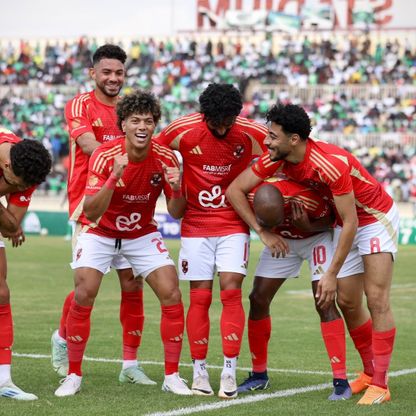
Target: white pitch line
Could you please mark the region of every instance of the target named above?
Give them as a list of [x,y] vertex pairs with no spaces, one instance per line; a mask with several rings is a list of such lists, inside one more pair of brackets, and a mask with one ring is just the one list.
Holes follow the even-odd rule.
[[[315,391],[320,391],[333,386],[329,383],[313,385],[299,388],[282,390],[267,394],[258,394],[226,401],[222,400],[211,404],[200,405],[167,411],[162,411],[145,414],[145,416],[180,416],[220,409],[243,404],[249,404],[257,402],[276,398],[293,396],[299,394]],[[396,377],[409,374],[416,373],[416,368],[405,369],[389,373],[389,377]]]
[[[285,369],[280,369],[268,368],[268,372],[290,373],[299,374],[324,375],[332,375],[332,372],[318,371],[307,370]],[[13,352],[13,356],[17,357],[26,358],[45,359],[49,359],[52,357],[50,355],[36,354],[31,354],[19,353]],[[122,363],[122,360],[118,359],[97,358],[84,356],[85,361],[99,362],[114,363]],[[163,362],[149,361],[140,361],[141,364],[146,365],[155,365],[162,366],[165,364]],[[208,365],[207,368],[218,369],[222,369],[223,366],[212,365]],[[238,370],[243,371],[252,371],[252,369],[247,367],[237,367]],[[191,367],[194,365],[191,363],[180,363],[180,366],[187,367]]]

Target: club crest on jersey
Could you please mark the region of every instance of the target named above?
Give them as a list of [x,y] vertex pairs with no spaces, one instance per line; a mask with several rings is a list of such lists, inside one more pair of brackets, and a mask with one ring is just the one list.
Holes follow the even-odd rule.
[[96,186],[98,182],[98,177],[94,175],[91,175],[88,180],[88,185],[92,187]]
[[81,248],[77,250],[76,256],[76,260],[77,262],[80,258],[82,254],[82,248]]
[[244,146],[242,145],[236,145],[236,146],[233,153],[234,157],[239,158],[243,155],[244,151]]
[[156,187],[156,186],[160,185],[160,184],[162,180],[162,174],[159,172],[155,173],[153,173],[150,180],[151,185]]
[[188,261],[186,260],[182,260],[181,267],[182,267],[182,271],[185,275],[188,271]]

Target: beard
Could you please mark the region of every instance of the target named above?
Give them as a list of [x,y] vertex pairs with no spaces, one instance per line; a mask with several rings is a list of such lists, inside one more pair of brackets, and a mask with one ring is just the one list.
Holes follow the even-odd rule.
[[118,96],[121,90],[122,86],[116,85],[118,86],[113,86],[115,87],[110,90],[109,89],[105,84],[99,84],[97,83],[96,85],[99,90],[105,95],[109,97],[114,97]]
[[286,158],[289,154],[289,152],[287,151],[273,151],[273,153],[269,153],[271,162],[272,161],[275,162],[286,159]]

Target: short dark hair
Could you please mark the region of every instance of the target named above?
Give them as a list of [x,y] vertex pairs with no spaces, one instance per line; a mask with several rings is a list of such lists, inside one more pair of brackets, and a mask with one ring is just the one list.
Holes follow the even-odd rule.
[[122,128],[121,123],[126,119],[133,114],[139,114],[152,113],[153,118],[156,125],[160,119],[161,115],[161,109],[160,102],[153,93],[146,91],[141,90],[137,90],[125,96],[118,102],[116,111],[118,118],[117,123],[120,129]]
[[124,50],[120,47],[116,45],[110,44],[106,44],[101,46],[97,49],[93,55],[92,60],[92,64],[95,65],[103,59],[114,59],[119,60],[123,65],[127,58],[127,56]]
[[11,168],[14,174],[22,179],[24,183],[30,186],[37,185],[43,182],[50,171],[52,163],[50,154],[46,148],[39,142],[34,140],[25,139],[11,146],[10,151],[10,156]]
[[231,84],[223,84],[211,83],[202,93],[199,98],[200,107],[200,111],[206,118],[215,123],[221,123],[225,118],[234,117],[239,115],[243,106],[241,93]]
[[298,134],[302,140],[306,140],[308,138],[311,131],[311,124],[310,119],[306,112],[302,107],[292,104],[283,104],[278,102],[277,104],[272,106],[266,115],[267,122],[272,122],[281,126],[284,133],[287,134]]

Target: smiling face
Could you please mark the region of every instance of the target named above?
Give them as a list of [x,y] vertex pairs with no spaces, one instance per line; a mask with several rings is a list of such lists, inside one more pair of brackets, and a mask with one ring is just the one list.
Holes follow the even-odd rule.
[[281,126],[272,122],[269,127],[268,134],[264,140],[264,144],[268,149],[270,156],[271,161],[277,161],[286,159],[291,153],[293,149],[294,141],[294,137],[299,135],[287,134],[283,131]]
[[104,58],[94,65],[90,72],[92,79],[95,81],[97,90],[105,96],[111,98],[118,96],[124,83],[125,73],[125,69],[123,63],[116,59],[112,59]]
[[136,113],[129,116],[124,120],[122,122],[122,128],[126,135],[127,143],[127,148],[130,148],[136,151],[147,149],[149,145],[155,129],[156,125],[152,114],[150,113],[140,114]]

